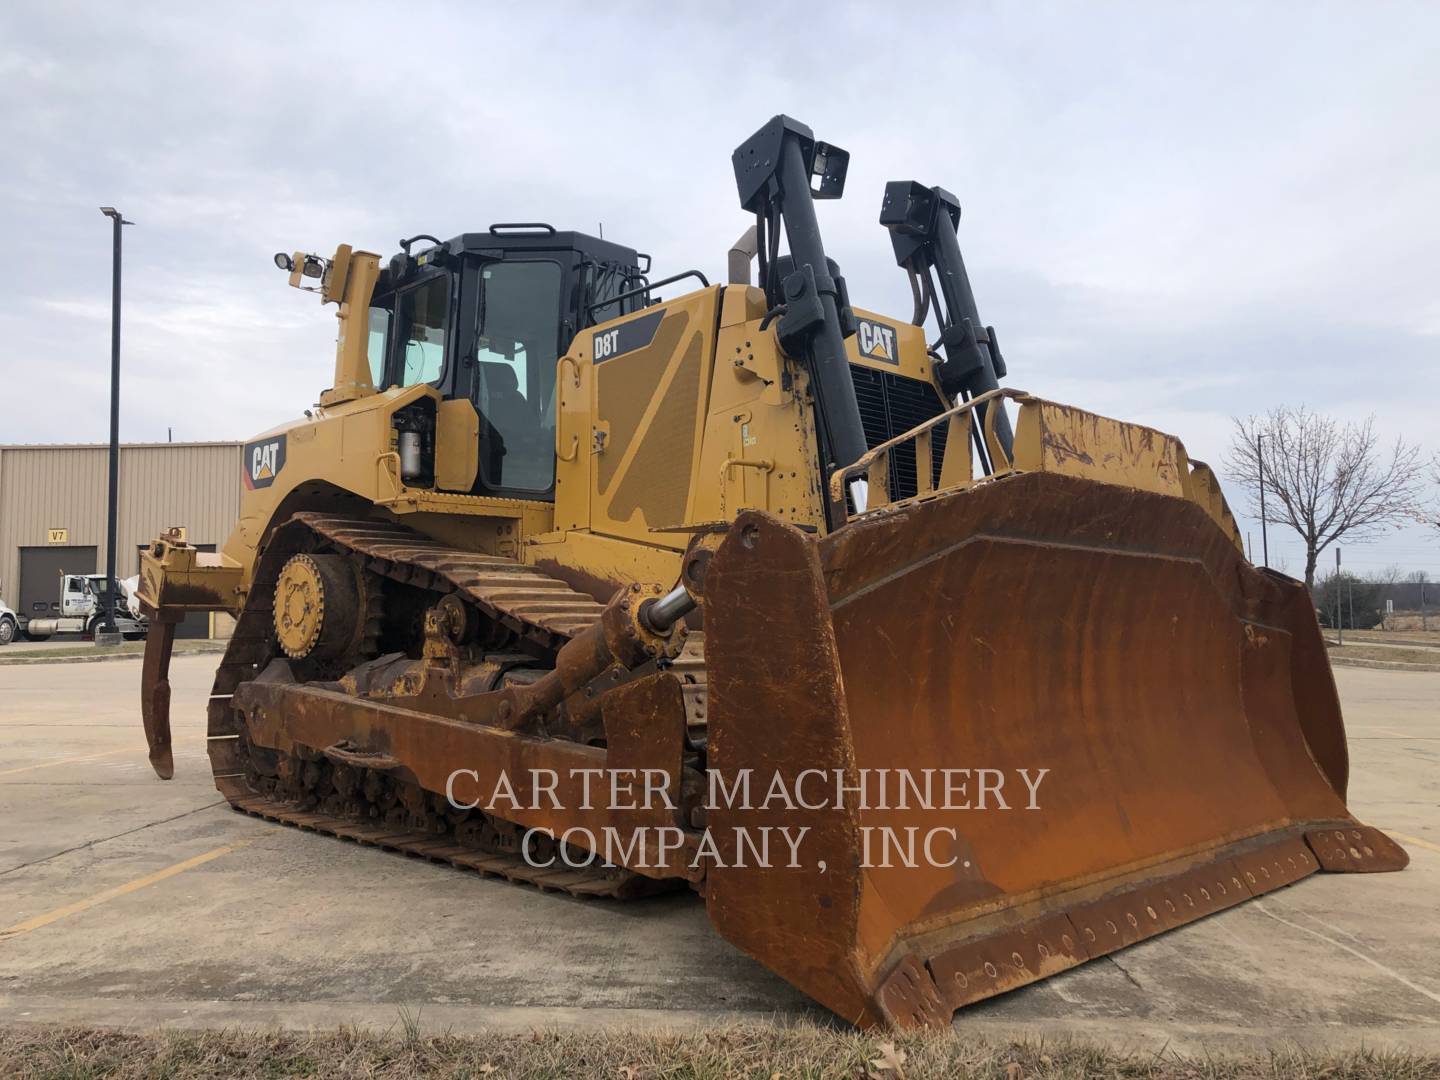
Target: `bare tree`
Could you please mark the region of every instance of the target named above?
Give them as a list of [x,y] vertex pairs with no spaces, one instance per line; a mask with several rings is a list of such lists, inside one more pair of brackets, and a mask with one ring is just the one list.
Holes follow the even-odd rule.
[[1387,526],[1397,525],[1414,514],[1420,480],[1419,448],[1398,437],[1387,452],[1381,445],[1372,415],[1361,424],[1343,423],[1300,407],[1280,407],[1261,417],[1233,418],[1232,443],[1226,459],[1226,473],[1249,491],[1253,513],[1258,517],[1260,482],[1263,471],[1266,501],[1265,521],[1291,528],[1304,541],[1306,555],[1304,580],[1312,587],[1319,555],[1343,536],[1353,541],[1368,539]]
[[[1440,500],[1433,499],[1426,503],[1417,507],[1415,516],[1422,523],[1440,529]],[[1430,478],[1433,485],[1440,488],[1440,452],[1430,459]]]

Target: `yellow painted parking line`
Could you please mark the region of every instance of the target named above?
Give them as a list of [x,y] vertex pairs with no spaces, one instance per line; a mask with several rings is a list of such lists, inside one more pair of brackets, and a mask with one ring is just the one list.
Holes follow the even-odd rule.
[[206,863],[253,842],[253,838],[216,848],[153,873],[103,891],[89,898],[63,906],[0,930],[1,941],[41,928],[69,916],[82,912],[107,901],[139,890]]
[[125,753],[144,753],[143,747],[138,750],[134,747],[125,747],[115,750],[85,755],[78,755],[6,770],[0,770],[0,776],[12,775],[25,772],[77,762],[89,761]]
[[1391,830],[1383,830],[1396,840],[1415,845],[1436,853],[1440,853],[1440,845],[1423,839]]

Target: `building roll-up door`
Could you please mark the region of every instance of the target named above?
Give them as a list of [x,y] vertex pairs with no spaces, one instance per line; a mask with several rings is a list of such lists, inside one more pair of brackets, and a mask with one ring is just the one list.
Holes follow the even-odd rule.
[[97,568],[97,548],[93,546],[56,546],[20,547],[20,580],[16,612],[28,617],[59,617],[60,613],[61,574],[93,574]]

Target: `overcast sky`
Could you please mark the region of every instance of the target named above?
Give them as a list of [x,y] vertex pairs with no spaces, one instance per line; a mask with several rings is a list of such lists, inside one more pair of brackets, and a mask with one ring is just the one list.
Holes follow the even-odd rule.
[[[1376,414],[1382,427],[1440,450],[1440,274],[1440,6],[1159,5],[523,4],[70,5],[11,2],[0,8],[0,230],[0,442],[100,441],[107,436],[110,231],[96,207],[113,203],[137,224],[125,231],[124,440],[240,439],[299,413],[331,380],[333,312],[285,286],[271,253],[352,243],[389,256],[400,237],[423,231],[446,237],[502,220],[541,220],[605,235],[653,253],[658,275],[696,266],[721,279],[726,249],[742,228],[729,152],[775,112],[789,112],[853,155],[845,200],[821,206],[821,227],[859,305],[908,316],[909,291],[876,218],[885,180],[943,183],[964,203],[961,239],[983,315],[1004,342],[1011,385],[1180,435],[1194,457],[1222,463],[1232,415],[1299,403],[1347,419]],[[1410,529],[1345,554],[1362,571],[1393,563],[1440,573],[1440,534]],[[1297,575],[1304,558],[1272,531],[1272,550]]]

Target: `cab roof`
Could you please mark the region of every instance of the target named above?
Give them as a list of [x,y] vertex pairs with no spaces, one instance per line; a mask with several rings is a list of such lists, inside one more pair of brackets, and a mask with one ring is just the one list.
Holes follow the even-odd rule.
[[440,245],[451,254],[498,254],[511,251],[578,251],[601,263],[612,263],[644,269],[648,268],[649,258],[632,248],[576,231],[559,231],[546,223],[497,223],[484,232],[466,232]]

